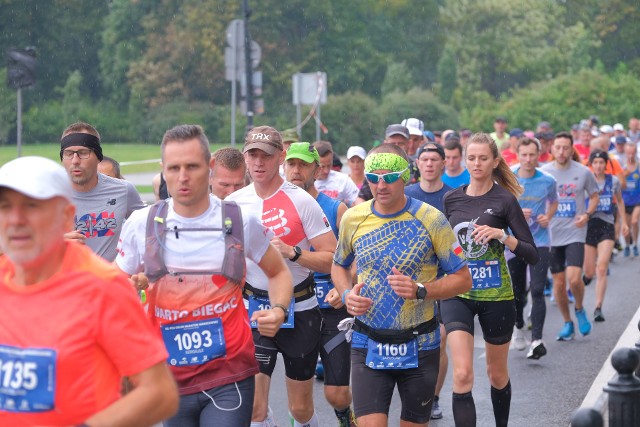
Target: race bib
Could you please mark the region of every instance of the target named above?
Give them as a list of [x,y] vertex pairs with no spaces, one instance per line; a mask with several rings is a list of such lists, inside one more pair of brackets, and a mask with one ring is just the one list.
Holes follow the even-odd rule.
[[556,217],[574,217],[576,214],[576,203],[574,199],[560,199],[559,201],[557,210],[555,214]]
[[[255,311],[266,310],[271,309],[270,301],[269,301],[268,297],[260,297],[255,295],[251,295],[248,299],[249,303],[249,307],[248,312],[250,319]],[[294,313],[295,301],[292,299],[289,306],[289,315],[287,319],[282,323],[281,328],[294,328]],[[251,328],[256,329],[257,327],[257,321],[251,321],[250,324]]]
[[52,349],[40,349],[30,348],[24,349],[10,346],[0,345],[0,409],[9,412],[40,412],[54,410],[56,378],[56,368],[57,352]]
[[597,212],[611,213],[612,209],[612,199],[611,195],[601,195],[599,199],[598,205],[596,209]]
[[186,323],[162,325],[161,329],[164,343],[169,354],[168,363],[173,366],[186,366],[203,364],[226,355],[226,346],[221,318],[214,318],[212,319],[204,320]]
[[331,304],[324,301],[327,295],[334,287],[334,286],[331,280],[317,279],[316,282],[316,295],[319,306],[322,309],[332,308]]
[[501,277],[500,264],[499,260],[468,260],[468,265],[472,278],[472,290],[481,290],[501,287],[502,283]]
[[418,367],[418,350],[417,341],[415,338],[405,343],[397,344],[381,343],[369,338],[366,359],[366,365],[372,369],[408,369]]

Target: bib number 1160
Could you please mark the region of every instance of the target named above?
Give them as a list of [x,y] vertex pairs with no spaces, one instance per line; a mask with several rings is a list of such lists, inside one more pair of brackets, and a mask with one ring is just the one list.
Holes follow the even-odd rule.
[[407,353],[407,344],[401,344],[377,343],[376,347],[378,351],[379,356],[384,357],[388,357],[405,356]]

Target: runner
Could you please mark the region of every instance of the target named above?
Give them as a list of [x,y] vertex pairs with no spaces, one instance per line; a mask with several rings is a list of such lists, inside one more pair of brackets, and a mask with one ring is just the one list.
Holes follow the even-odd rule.
[[458,140],[453,139],[444,143],[445,161],[445,171],[442,177],[443,182],[451,188],[457,188],[470,182],[470,177],[469,172],[462,163],[462,154],[463,148]]
[[354,183],[359,190],[362,186],[365,180],[364,173],[364,160],[366,157],[366,150],[359,146],[352,146],[348,148],[347,155],[348,163],[350,170],[349,177]]
[[[164,362],[168,355],[161,341],[147,320],[137,298],[125,276],[86,247],[72,241],[65,241],[64,232],[73,224],[75,211],[72,186],[65,169],[54,161],[38,157],[22,157],[7,163],[0,170],[0,244],[6,255],[0,258],[0,367],[0,425],[5,426],[133,426],[150,426],[174,414],[177,408],[178,398],[175,385]],[[120,379],[128,375],[135,388],[124,397],[120,397]]]
[[617,207],[621,223],[622,234],[626,237],[630,232],[626,222],[625,207],[621,192],[620,182],[616,176],[604,172],[609,159],[608,154],[603,151],[594,151],[590,153],[589,162],[594,174],[599,190],[599,201],[595,211],[588,221],[584,261],[584,274],[583,279],[585,286],[591,283],[595,273],[597,277],[596,286],[596,307],[594,311],[594,320],[599,323],[605,320],[602,310],[603,302],[607,286],[607,275],[616,235],[614,229],[614,219],[613,210]]
[[[403,188],[410,178],[409,159],[403,149],[392,144],[384,144],[371,150],[365,161],[366,176],[375,198],[346,211],[342,221],[331,275],[349,313],[354,316],[351,357],[354,410],[360,426],[387,426],[390,401],[396,384],[402,403],[400,422],[392,425],[409,426],[426,426],[430,417],[439,363],[439,331],[434,314],[434,300],[452,296],[470,289],[471,282],[464,258],[444,215],[435,208],[404,195]],[[352,289],[351,267],[355,260],[358,282]],[[446,276],[437,279],[438,266]]]
[[625,150],[626,164],[624,174],[626,178],[627,188],[621,192],[624,200],[627,223],[631,225],[631,233],[627,236],[624,251],[625,257],[630,257],[632,247],[633,251],[633,257],[639,257],[638,249],[639,225],[640,213],[640,169],[637,156],[637,147],[636,143],[630,141],[625,144],[624,152]]
[[[430,205],[443,212],[443,199],[445,194],[453,189],[442,182],[442,175],[445,168],[445,155],[444,150],[441,146],[434,143],[427,143],[418,149],[416,159],[417,166],[420,172],[420,182],[405,187],[405,195],[412,197]],[[439,405],[439,396],[445,380],[448,368],[448,357],[446,349],[446,331],[440,315],[439,304],[439,300],[436,305],[436,317],[440,325],[440,330],[441,338],[439,364],[440,367],[436,384],[434,397],[431,415],[431,419],[440,419],[444,416]]]
[[222,200],[232,193],[242,188],[246,185],[246,167],[242,153],[237,149],[229,147],[225,147],[217,150],[213,153],[210,183],[212,193]]
[[[321,330],[321,316],[318,306],[312,272],[329,273],[336,240],[327,219],[315,199],[302,189],[283,180],[278,173],[280,164],[284,161],[285,155],[279,132],[270,126],[260,126],[251,130],[246,136],[243,150],[248,169],[253,183],[229,196],[227,200],[232,200],[251,212],[261,213],[263,224],[275,234],[272,243],[279,251],[292,273],[295,299],[288,308],[294,315],[294,321],[279,331],[273,338],[255,331],[253,335],[260,372],[256,377],[256,389],[252,421],[252,427],[263,426],[268,414],[268,400],[270,384],[278,353],[283,353],[290,412],[294,420],[293,427],[318,427],[318,422],[313,403],[313,378],[317,361]],[[251,312],[254,306],[249,300],[266,292],[268,284],[261,272],[248,262],[247,279],[244,295]]]
[[60,158],[71,179],[73,188],[73,200],[77,210],[73,231],[66,233],[67,238],[83,242],[96,253],[108,261],[113,261],[117,254],[116,248],[124,221],[134,210],[141,209],[144,205],[135,187],[127,181],[109,177],[98,172],[98,163],[104,159],[100,142],[100,133],[88,123],[78,122],[67,127],[62,134],[61,143]]
[[[538,253],[539,261],[536,265],[529,267],[530,279],[530,287],[532,300],[531,317],[532,330],[531,334],[532,342],[526,358],[533,359],[538,359],[546,355],[547,351],[542,339],[544,323],[546,315],[546,305],[544,297],[544,289],[547,283],[547,277],[549,266],[549,252],[550,240],[548,228],[550,220],[554,215],[558,205],[557,198],[556,182],[553,177],[537,169],[542,145],[535,139],[524,137],[517,142],[517,151],[519,163],[513,170],[517,177],[519,184],[524,188],[524,192],[517,198],[531,231]],[[527,344],[525,339],[523,310],[527,300],[527,264],[522,258],[513,257],[507,261],[512,280],[516,310],[516,320],[513,339],[514,347],[518,350],[524,350]],[[514,256],[509,250],[507,256]]]
[[[350,407],[351,402],[350,377],[350,346],[345,337],[345,333],[338,331],[338,323],[348,316],[345,308],[334,309],[329,301],[340,301],[340,296],[335,289],[330,274],[315,273],[316,294],[323,320],[320,347],[321,364],[323,371],[325,397],[334,409],[339,422],[339,427],[346,427],[355,426],[355,418]],[[318,173],[320,157],[316,149],[311,147],[308,142],[292,143],[286,154],[284,169],[286,180],[306,190],[318,202],[329,222],[336,238],[342,217],[347,208],[345,204],[317,191],[314,185],[315,177]]]
[[[460,187],[446,195],[444,201],[445,211],[468,261],[473,280],[473,288],[468,292],[441,302],[442,316],[447,332],[453,367],[453,412],[456,426],[476,426],[476,412],[472,394],[473,382],[474,317],[478,316],[485,342],[487,373],[491,386],[491,397],[496,425],[505,427],[508,423],[511,398],[511,386],[507,363],[509,346],[515,322],[514,296],[503,248],[508,247],[516,256],[524,259],[527,264],[535,264],[539,259],[529,228],[516,198],[522,191],[515,176],[500,156],[495,142],[488,134],[478,133],[472,136],[465,150],[465,160],[471,175],[470,184]],[[514,235],[507,234],[506,229],[511,229]]]
[[[584,292],[584,283],[582,279],[582,268],[584,260],[584,246],[587,235],[587,223],[598,205],[598,186],[590,170],[571,158],[574,156],[573,138],[570,133],[561,132],[556,135],[552,148],[555,160],[541,168],[545,172],[550,174],[556,179],[558,195],[558,208],[551,222],[550,229],[551,233],[550,268],[554,283],[554,294],[557,306],[564,320],[563,327],[556,340],[567,341],[573,339],[575,332],[574,324],[571,319],[566,284],[567,280],[575,300],[575,312],[581,334],[587,336],[590,332],[592,326],[588,319],[583,306]],[[585,196],[589,198],[589,209],[585,207]]]
[[315,185],[319,192],[323,193],[330,197],[341,201],[348,206],[353,205],[358,195],[358,188],[354,182],[345,174],[332,169],[334,154],[331,143],[327,141],[316,141],[313,145],[320,154],[320,166],[319,175],[315,182]]
[[291,295],[291,277],[277,250],[269,244],[269,234],[256,216],[238,210],[236,205],[224,202],[209,193],[209,178],[211,162],[208,139],[199,125],[179,125],[165,132],[161,146],[162,168],[172,198],[134,213],[125,224],[116,262],[119,268],[137,279],[143,271],[151,283],[147,291],[147,315],[161,332],[169,354],[168,362],[179,387],[180,407],[177,415],[164,423],[165,427],[230,426],[250,426],[254,392],[254,377],[258,370],[246,309],[242,303],[243,280],[245,276],[245,258],[259,266],[269,280],[269,299],[263,303],[272,308],[254,313],[251,317],[262,334],[273,336],[286,319]]

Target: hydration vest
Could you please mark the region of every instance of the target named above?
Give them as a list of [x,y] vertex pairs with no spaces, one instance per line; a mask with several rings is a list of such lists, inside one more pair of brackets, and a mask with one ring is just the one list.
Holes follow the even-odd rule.
[[[165,200],[160,200],[151,206],[147,220],[146,228],[144,262],[144,272],[150,282],[155,282],[168,274],[220,274],[232,282],[240,284],[244,278],[246,268],[244,252],[243,223],[240,208],[234,201],[222,201],[221,228],[181,228],[167,229],[166,224],[166,219],[169,203]],[[168,271],[164,261],[164,255],[166,232],[180,233],[185,231],[220,231],[224,233],[225,251],[221,271],[210,271],[184,272],[176,273]]]

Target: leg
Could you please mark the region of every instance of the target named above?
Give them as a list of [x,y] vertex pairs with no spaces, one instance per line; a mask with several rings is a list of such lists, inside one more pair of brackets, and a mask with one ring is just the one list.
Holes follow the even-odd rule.
[[264,421],[267,416],[268,410],[268,401],[271,377],[262,373],[260,373],[255,376],[255,387],[252,416],[252,421],[257,422]]
[[447,341],[447,337],[446,330],[443,324],[440,324],[441,343],[440,344],[439,369],[435,390],[434,401],[432,409],[431,419],[438,419],[442,418],[442,411],[438,403],[440,395],[446,376],[448,369],[448,359],[446,343]]
[[547,273],[549,266],[549,248],[545,247],[539,247],[538,251],[540,258],[539,262],[535,265],[530,267],[531,277],[531,284],[530,289],[532,300],[531,323],[532,321],[532,341],[538,340],[542,339],[543,330],[546,314],[546,304],[544,296],[544,290],[547,280]]
[[596,273],[596,260],[597,250],[596,246],[593,246],[589,244],[586,244],[585,247],[584,261],[583,265],[584,275],[587,280],[594,278]]
[[180,402],[178,411],[174,416],[167,420],[163,421],[163,427],[199,427],[199,422],[201,410],[201,406],[198,399],[198,394],[182,395],[180,397]]
[[351,363],[353,399],[353,405],[355,414],[357,418],[358,426],[383,426],[387,427],[388,412],[395,386],[395,381],[392,375],[386,370],[377,370],[369,368],[366,364],[367,348],[351,348]]
[[614,242],[613,240],[602,240],[598,245],[597,249],[598,257],[596,271],[597,269],[596,296],[596,308],[602,308],[602,307],[607,286],[607,272],[613,248]]
[[556,304],[563,318],[564,322],[568,322],[572,320],[571,319],[569,311],[569,307],[568,298],[566,290],[566,277],[565,270],[561,272],[553,274],[553,290]]
[[516,328],[521,329],[524,327],[524,319],[523,312],[527,300],[526,277],[527,264],[521,259],[516,257],[508,261],[508,266],[512,281],[516,311],[516,322],[515,324]]
[[[306,423],[314,416],[313,389],[313,377],[307,380],[301,381],[294,380],[290,378],[286,378],[287,389],[289,404],[289,410],[294,419],[302,424]],[[314,368],[315,366],[315,360],[317,360],[317,353],[314,359]]]
[[408,370],[396,371],[395,373],[397,380],[399,394],[402,404],[402,408],[400,420],[400,426],[415,427],[427,425],[430,418],[435,389],[439,368],[440,351],[436,350],[423,351],[419,352],[419,364],[418,368]]
[[630,224],[632,231],[633,232],[629,234],[631,235],[632,233],[633,242],[631,243],[637,245],[638,243],[639,226],[640,220],[640,205],[637,206],[635,206],[632,212],[630,220]]
[[247,379],[236,383],[229,384],[202,392],[201,400],[205,401],[205,406],[200,415],[200,420],[199,427],[213,427],[221,425],[250,427],[251,421],[251,409],[253,405],[254,387],[254,376]]

